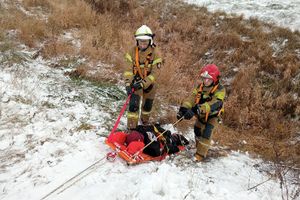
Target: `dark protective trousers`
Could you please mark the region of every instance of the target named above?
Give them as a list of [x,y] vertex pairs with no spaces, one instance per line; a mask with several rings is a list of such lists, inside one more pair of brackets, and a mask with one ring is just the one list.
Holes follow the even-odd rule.
[[146,89],[142,89],[138,90],[133,93],[129,103],[129,106],[127,116],[127,128],[130,129],[134,129],[137,127],[139,119],[140,101],[142,101],[141,117],[141,121],[145,124],[147,124],[149,120],[153,105],[155,95],[156,91],[156,85],[151,85]]

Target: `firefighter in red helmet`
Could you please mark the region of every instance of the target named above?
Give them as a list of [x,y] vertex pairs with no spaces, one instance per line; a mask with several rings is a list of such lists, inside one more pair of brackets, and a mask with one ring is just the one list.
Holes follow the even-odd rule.
[[136,45],[132,50],[125,55],[126,60],[129,64],[130,67],[124,72],[125,84],[126,90],[128,95],[132,94],[129,104],[127,115],[127,129],[135,129],[138,123],[139,119],[140,102],[142,101],[141,112],[141,120],[143,124],[147,124],[149,120],[157,87],[156,83],[158,74],[162,63],[162,59],[158,56],[156,46],[153,40],[154,35],[149,27],[143,24],[135,33]]
[[195,161],[200,161],[205,158],[209,149],[213,133],[216,128],[218,124],[218,118],[223,110],[223,105],[226,92],[224,87],[221,84],[219,80],[220,72],[217,66],[213,64],[210,64],[203,67],[200,72],[200,81],[193,90],[191,95],[183,101],[179,110],[177,114],[177,118],[191,119],[194,116],[196,116],[196,121],[194,125],[194,130],[196,145],[196,152],[194,157]]

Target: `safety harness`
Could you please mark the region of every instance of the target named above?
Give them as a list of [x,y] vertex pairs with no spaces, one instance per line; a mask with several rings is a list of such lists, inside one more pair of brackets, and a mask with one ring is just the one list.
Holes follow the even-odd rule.
[[[201,98],[203,90],[203,85],[205,84],[201,83],[198,89],[198,91],[196,95],[195,102],[196,105],[200,103]],[[219,83],[217,84],[210,90],[209,95],[209,96],[211,100],[214,93],[217,89],[219,85]],[[205,122],[207,122],[209,116],[209,112],[206,112],[205,118]],[[220,116],[220,115],[224,110],[223,105],[222,107],[218,113],[217,117],[218,116]]]
[[146,77],[147,77],[148,73],[148,67],[149,63],[152,63],[152,58],[151,60],[152,53],[149,53],[146,57],[146,59],[143,70],[143,74],[142,72],[139,61],[139,51],[138,47],[136,47],[135,54],[135,63],[133,71],[134,75],[138,74],[142,80],[143,79]]

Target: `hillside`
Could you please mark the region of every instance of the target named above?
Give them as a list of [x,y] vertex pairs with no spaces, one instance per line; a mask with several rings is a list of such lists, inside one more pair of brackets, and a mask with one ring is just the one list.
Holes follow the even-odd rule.
[[[54,161],[50,160],[50,169],[53,162],[59,164],[62,158],[69,169],[70,165],[66,160],[65,153],[69,151],[76,155],[71,149],[71,145],[79,145],[78,152],[84,151],[85,143],[75,143],[84,137],[85,131],[88,132],[88,139],[96,140],[95,132],[103,136],[112,127],[118,111],[124,100],[122,73],[127,66],[123,58],[125,52],[135,44],[133,33],[141,24],[148,24],[156,34],[155,40],[164,59],[164,64],[158,81],[160,86],[152,120],[167,124],[173,123],[181,100],[190,93],[194,79],[198,76],[199,70],[204,64],[213,63],[219,65],[222,73],[222,82],[227,88],[227,94],[223,124],[214,136],[215,147],[243,152],[272,163],[265,168],[273,168],[268,173],[277,178],[276,184],[287,186],[284,176],[291,173],[296,186],[299,182],[300,154],[300,30],[280,27],[252,17],[248,18],[235,14],[227,14],[221,11],[209,12],[207,8],[186,4],[182,1],[162,0],[132,0],[128,1],[94,0],[34,0],[12,1],[0,0],[0,29],[1,89],[1,149],[5,153],[0,156],[3,163],[0,169],[8,175],[6,169],[34,154],[39,145],[48,144],[56,150],[47,156],[56,155]],[[192,122],[182,122],[175,130],[192,138],[191,133]],[[67,129],[69,135],[62,135],[62,153],[53,147],[52,143],[61,139],[58,135]],[[231,158],[217,155],[216,168],[225,162],[239,154],[235,152]],[[295,197],[299,196],[299,188],[284,196]],[[40,159],[31,159],[29,169]],[[253,162],[247,158],[242,156],[242,163]],[[182,169],[173,169],[172,164],[165,169],[178,171]],[[66,113],[47,111],[64,109]],[[263,198],[264,191],[253,198]],[[39,133],[36,137],[30,133],[35,133],[37,127]],[[95,156],[97,151],[93,149],[89,152]],[[23,147],[14,149],[15,144]],[[79,153],[81,158],[88,155]],[[95,147],[96,143],[86,143]],[[40,185],[40,177],[36,177]],[[99,114],[104,118],[98,119]],[[50,137],[44,135],[55,134]],[[230,166],[226,165],[225,170]]]

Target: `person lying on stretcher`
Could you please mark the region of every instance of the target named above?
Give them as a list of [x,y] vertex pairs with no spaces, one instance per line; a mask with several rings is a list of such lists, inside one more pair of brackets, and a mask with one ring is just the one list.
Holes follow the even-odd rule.
[[[179,134],[173,133],[166,131],[161,127],[157,124],[155,125],[141,125],[137,126],[135,130],[131,130],[127,133],[121,132],[117,132],[108,138],[111,143],[116,142],[123,146],[124,145],[129,153],[133,155],[139,151],[143,149],[143,153],[155,157],[160,156],[166,153],[168,154],[172,154],[176,153],[180,151],[179,146],[185,146],[189,144],[189,141],[183,136]],[[160,137],[157,137],[164,131],[166,132]],[[148,146],[144,148],[147,144]]]

